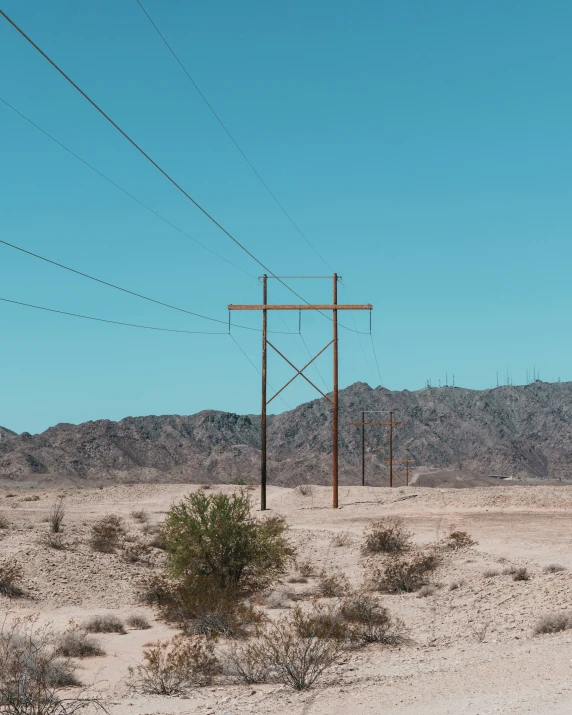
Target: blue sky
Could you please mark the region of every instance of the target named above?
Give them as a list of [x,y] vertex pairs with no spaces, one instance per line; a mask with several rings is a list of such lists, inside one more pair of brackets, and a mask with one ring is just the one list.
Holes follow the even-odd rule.
[[[572,114],[570,25],[572,6],[564,2],[316,2],[190,2],[144,0],[145,6],[249,158],[327,262],[343,276],[342,301],[373,303],[373,336],[384,387],[415,390],[454,373],[458,386],[488,388],[509,369],[516,384],[536,365],[543,379],[572,379],[569,367],[572,348],[569,265],[571,260]],[[238,267],[223,262],[143,209],[0,103],[0,238],[161,301],[226,320],[228,303],[260,302],[259,268],[132,149],[6,22],[0,19],[0,96],[129,192]],[[2,8],[191,194],[276,274],[325,274],[330,272],[281,214],[166,49],[135,1],[4,0]],[[260,412],[260,378],[227,335],[168,334],[94,323],[0,303],[1,375],[0,424],[18,431],[40,431],[55,423],[146,414],[189,413],[208,408],[240,412]],[[0,246],[0,297],[116,320],[186,330],[217,330],[225,327],[162,308],[101,286]],[[380,383],[369,337],[340,330],[340,383]],[[310,351],[317,352],[330,338],[331,322],[306,312],[301,330]],[[332,288],[328,281],[290,282],[309,301],[329,302]],[[298,365],[309,359],[299,338],[285,335],[274,339]],[[257,366],[260,359],[260,335],[233,329],[233,334]],[[311,388],[299,380],[283,394],[290,407],[315,396]],[[270,329],[298,331],[298,315],[271,315]],[[271,358],[270,383],[279,387],[292,370]],[[270,300],[290,303],[292,295],[271,281]],[[331,356],[319,359],[320,373],[331,387]],[[246,325],[259,328],[260,315],[240,314]],[[354,315],[358,330],[369,331],[368,315]],[[341,321],[354,328],[353,317],[344,315]]]

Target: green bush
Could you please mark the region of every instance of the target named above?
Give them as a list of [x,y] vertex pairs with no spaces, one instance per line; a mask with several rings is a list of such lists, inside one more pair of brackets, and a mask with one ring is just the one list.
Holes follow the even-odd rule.
[[411,535],[406,530],[402,520],[395,517],[389,517],[372,524],[366,532],[365,543],[362,550],[366,553],[399,553],[409,549]]
[[440,558],[434,553],[419,553],[409,559],[395,558],[390,559],[383,570],[375,569],[370,577],[372,589],[388,593],[415,592],[428,583],[428,575],[438,567]]

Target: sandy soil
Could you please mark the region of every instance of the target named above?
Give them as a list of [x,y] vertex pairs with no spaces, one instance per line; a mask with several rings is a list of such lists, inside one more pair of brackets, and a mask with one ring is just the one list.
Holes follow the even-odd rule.
[[[95,614],[110,612],[122,616],[135,612],[146,613],[153,625],[148,631],[129,630],[126,635],[98,635],[108,655],[81,661],[80,678],[89,685],[96,677],[113,715],[159,715],[195,713],[202,715],[236,715],[240,713],[310,715],[391,713],[397,715],[485,715],[489,713],[544,713],[567,715],[572,712],[572,631],[533,637],[532,627],[540,615],[572,608],[572,487],[494,487],[477,489],[377,488],[344,487],[340,493],[341,509],[331,510],[329,489],[315,486],[305,497],[299,490],[269,488],[270,513],[284,514],[291,528],[291,538],[299,550],[299,560],[310,560],[319,568],[341,567],[356,588],[362,583],[367,563],[360,550],[366,525],[386,514],[402,516],[418,545],[438,543],[452,529],[467,530],[478,543],[471,548],[447,553],[433,580],[439,585],[434,594],[423,599],[415,594],[381,596],[383,603],[410,629],[411,644],[393,647],[374,645],[346,653],[313,689],[301,694],[277,685],[251,686],[221,684],[190,692],[185,698],[166,698],[128,694],[124,681],[128,667],[140,661],[143,645],[176,632],[155,619],[153,612],[137,601],[137,580],[155,566],[126,563],[119,555],[94,553],[88,546],[89,525],[102,514],[122,514],[133,538],[150,540],[130,512],[144,508],[152,525],[161,521],[167,508],[195,487],[184,485],[133,485],[67,492],[64,537],[68,548],[58,551],[43,544],[47,515],[59,492],[34,489],[0,489],[0,514],[8,518],[10,528],[0,531],[0,556],[14,557],[24,566],[26,597],[10,600],[0,595],[0,610],[21,614],[33,613],[63,629],[71,618],[78,623]],[[289,584],[286,576],[269,601],[284,607],[271,609],[273,617],[293,605],[288,595],[313,588],[311,584]],[[512,565],[527,567],[532,579],[516,583],[510,575],[483,576],[485,569],[501,570]],[[557,562],[571,570],[543,573],[543,566]],[[336,546],[331,539],[339,532],[347,532],[346,545]],[[156,549],[151,564],[159,565],[162,553]],[[459,579],[463,585],[452,591],[448,586]],[[476,634],[486,626],[484,641]],[[232,486],[212,489],[230,492]]]

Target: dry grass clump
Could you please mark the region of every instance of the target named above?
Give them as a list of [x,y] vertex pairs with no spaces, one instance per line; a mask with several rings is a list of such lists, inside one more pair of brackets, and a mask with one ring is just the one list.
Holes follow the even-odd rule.
[[349,579],[342,572],[336,571],[327,572],[324,568],[319,575],[315,591],[317,595],[327,598],[338,597],[342,597],[348,594],[351,590]]
[[457,550],[470,547],[478,543],[465,531],[454,530],[446,538],[446,543],[447,547],[453,550]]
[[459,589],[463,586],[464,586],[465,582],[463,579],[459,579],[452,581],[449,585],[449,591],[451,591]]
[[23,590],[21,586],[21,582],[23,577],[23,567],[14,560],[5,560],[0,563],[0,594],[10,597],[18,597],[23,595]]
[[48,517],[48,521],[51,533],[58,534],[62,531],[62,526],[65,515],[65,496],[60,496],[56,501],[53,506]]
[[434,585],[430,584],[426,584],[419,589],[418,594],[417,592],[418,597],[423,598],[431,596],[436,593],[437,589]]
[[339,609],[340,616],[348,626],[348,633],[350,641],[366,643],[380,643],[388,645],[394,645],[406,641],[404,624],[400,620],[392,618],[388,610],[380,604],[378,600],[369,595],[361,593],[344,600]]
[[484,570],[482,574],[484,578],[493,578],[499,575],[500,575],[500,571],[498,569],[490,568],[489,568]]
[[543,567],[543,572],[546,573],[553,573],[560,572],[566,570],[566,567],[560,564],[556,563],[552,563]]
[[101,645],[94,639],[82,632],[77,627],[73,627],[65,632],[58,638],[56,649],[58,654],[70,658],[82,658],[102,656],[106,654]]
[[561,613],[546,614],[538,619],[533,628],[533,635],[547,634],[559,632],[572,628],[572,613],[568,612],[559,612]]
[[40,500],[40,496],[38,495],[33,495],[25,497],[21,500],[24,502],[35,502]]
[[310,485],[298,485],[300,486],[296,487],[296,491],[303,496],[311,496],[313,492],[312,486]]
[[130,543],[124,543],[121,553],[121,558],[128,563],[141,563],[149,565],[152,563],[152,548],[150,545],[135,541]]
[[8,519],[4,514],[0,514],[0,530],[6,530],[8,529],[10,524]]
[[113,614],[106,614],[94,616],[85,623],[83,627],[87,633],[110,633],[125,634],[126,632],[123,621]]
[[373,523],[366,531],[363,549],[364,553],[402,553],[410,548],[410,542],[411,534],[406,531],[402,518],[389,517]]
[[125,530],[120,516],[110,514],[103,517],[98,520],[92,525],[91,530],[90,544],[93,550],[103,553],[112,553],[119,547],[121,539],[125,534]]
[[149,520],[149,516],[146,510],[142,509],[140,510],[135,510],[131,512],[131,517],[135,520],[141,523],[145,523]]
[[66,549],[67,545],[62,533],[54,533],[50,532],[43,533],[40,539],[40,543],[43,545],[56,550],[62,550]]
[[136,613],[129,615],[126,619],[126,624],[131,628],[135,630],[145,630],[151,628],[149,621],[145,615]]
[[369,577],[369,584],[372,589],[387,593],[415,592],[428,583],[429,574],[436,570],[440,562],[438,555],[434,552],[428,553],[419,553],[408,559],[394,558],[387,563],[383,569],[377,568],[373,570]]
[[301,576],[306,577],[306,578],[315,575],[315,568],[313,564],[309,561],[300,561],[296,563],[297,569]]
[[293,584],[304,584],[308,583],[308,579],[304,576],[300,575],[293,575],[287,579],[287,582]]
[[508,566],[503,568],[501,573],[503,574],[501,575],[513,575],[518,571],[518,567],[514,565],[510,565]]
[[190,638],[184,635],[178,635],[169,640],[157,641],[143,651],[143,664],[129,668],[128,684],[132,690],[148,694],[167,695],[181,694],[191,687],[210,685],[216,675],[221,672],[221,666],[215,655],[213,642],[203,637]]
[[526,581],[530,580],[530,575],[528,571],[525,567],[521,567],[516,569],[513,575],[513,581]]
[[330,543],[333,547],[345,547],[351,544],[351,536],[349,532],[338,532],[331,538]]

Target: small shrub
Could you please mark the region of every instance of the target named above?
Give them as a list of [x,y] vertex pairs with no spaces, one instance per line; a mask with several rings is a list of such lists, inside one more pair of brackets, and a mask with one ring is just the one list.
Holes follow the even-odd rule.
[[1,514],[0,515],[0,530],[7,530],[9,527],[9,523],[8,519],[5,515]]
[[482,574],[484,578],[492,578],[496,577],[501,574],[500,573],[498,569],[490,568],[484,570]]
[[23,590],[21,586],[21,581],[23,577],[23,569],[15,560],[9,560],[0,562],[0,594],[10,597],[18,597],[23,595]]
[[351,588],[348,578],[343,573],[336,571],[329,572],[323,569],[319,576],[318,582],[316,586],[316,594],[322,597],[328,598],[345,596],[350,592]]
[[131,628],[135,630],[145,630],[151,628],[151,625],[145,615],[141,614],[130,614],[126,620],[126,624]]
[[63,534],[59,533],[45,532],[41,537],[40,542],[44,545],[50,548],[57,550],[64,550],[66,547],[66,543],[64,539]]
[[553,573],[560,572],[566,570],[566,567],[556,563],[552,563],[543,567],[543,572],[546,573]]
[[434,595],[437,590],[435,586],[431,584],[426,584],[420,588],[417,595],[422,598],[428,597]]
[[158,530],[158,526],[154,524],[148,523],[143,523],[141,527],[141,531],[145,534],[152,535],[156,534]]
[[530,575],[528,571],[525,567],[517,568],[513,576],[513,581],[526,581],[530,580]]
[[52,508],[48,518],[49,520],[50,529],[53,534],[57,534],[61,532],[65,513],[65,496],[60,496],[56,501]]
[[339,611],[341,618],[349,625],[348,632],[350,640],[365,643],[380,643],[388,645],[395,645],[401,643],[405,640],[405,626],[400,620],[392,618],[388,610],[380,604],[378,600],[369,595],[362,593],[344,600],[341,605]]
[[373,589],[388,593],[412,592],[417,591],[423,586],[427,584],[429,574],[436,570],[439,564],[439,559],[436,553],[420,553],[408,560],[399,558],[393,558],[388,562],[383,570],[375,569],[371,575],[370,582]]
[[309,561],[304,561],[300,562],[297,562],[297,568],[301,576],[306,577],[312,577],[315,573],[315,568],[313,564]]
[[119,547],[121,538],[126,534],[120,517],[113,515],[108,515],[101,518],[92,525],[91,532],[90,544],[93,550],[103,553],[112,553]]
[[131,517],[135,520],[141,522],[139,523],[144,523],[148,521],[149,520],[149,516],[147,512],[143,509],[139,510],[135,510],[131,512]]
[[129,667],[129,685],[133,690],[149,694],[168,695],[175,695],[183,693],[190,687],[210,685],[214,676],[221,672],[220,664],[214,653],[213,643],[204,638],[192,638],[182,635],[177,635],[170,640],[154,642],[143,653],[143,663],[135,667]]
[[485,639],[490,626],[490,620],[485,620],[483,621],[470,621],[469,626],[473,634],[478,642],[483,642]]
[[409,549],[411,535],[406,531],[402,519],[390,517],[372,524],[366,532],[366,537],[363,549],[364,553],[399,553]]
[[559,613],[547,614],[538,619],[533,629],[533,634],[535,635],[555,633],[572,628],[572,614],[568,612],[561,612]]
[[61,635],[57,641],[57,645],[56,650],[59,655],[71,658],[81,658],[103,656],[105,652],[101,645],[94,639],[74,627]]
[[259,639],[255,639],[239,646],[235,645],[228,651],[227,659],[227,668],[230,672],[230,675],[247,684],[253,685],[269,682],[270,666],[266,658],[266,654],[264,646],[264,642]]
[[446,538],[446,543],[449,549],[457,550],[470,547],[478,543],[465,531],[452,531]]
[[149,565],[151,562],[151,556],[152,550],[150,545],[137,542],[131,543],[124,543],[121,553],[121,556],[124,561],[128,563],[143,563]]
[[28,496],[23,498],[22,501],[25,502],[35,502],[40,500],[40,496],[38,495],[34,495],[32,496]]
[[332,537],[330,542],[332,546],[337,547],[344,547],[348,546],[351,542],[351,535],[347,532],[339,532]]
[[502,575],[513,575],[518,572],[518,567],[517,567],[513,565],[509,565],[511,566],[504,567],[502,570]]
[[112,614],[105,614],[92,617],[83,626],[85,631],[89,633],[110,633],[125,634],[126,632],[123,621]]

